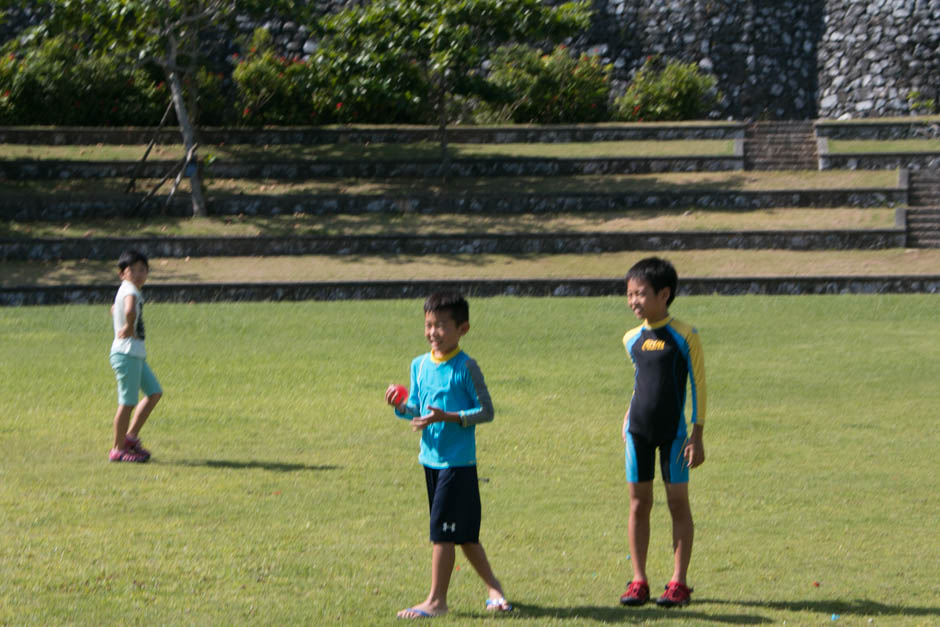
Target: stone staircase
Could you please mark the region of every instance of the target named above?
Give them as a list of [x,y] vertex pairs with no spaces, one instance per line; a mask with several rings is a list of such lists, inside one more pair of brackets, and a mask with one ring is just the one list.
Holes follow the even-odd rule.
[[940,248],[940,170],[912,170],[909,174],[909,208],[907,212],[907,246],[917,248]]
[[756,122],[749,125],[745,135],[745,170],[818,170],[818,155],[814,125],[813,121],[775,121],[773,122]]

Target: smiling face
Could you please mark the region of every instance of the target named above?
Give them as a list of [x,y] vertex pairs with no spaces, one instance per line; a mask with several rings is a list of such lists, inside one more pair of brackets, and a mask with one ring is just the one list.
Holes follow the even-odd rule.
[[124,268],[120,273],[120,279],[132,282],[139,290],[146,281],[149,273],[149,268],[147,264],[142,261],[137,261]]
[[646,320],[651,323],[656,323],[667,317],[670,288],[666,287],[662,289],[657,293],[649,282],[644,280],[632,278],[628,280],[627,289],[628,304],[638,318]]
[[425,336],[430,345],[433,356],[441,358],[457,348],[461,337],[466,334],[469,329],[469,322],[465,322],[458,326],[449,310],[445,310],[430,311],[425,314]]

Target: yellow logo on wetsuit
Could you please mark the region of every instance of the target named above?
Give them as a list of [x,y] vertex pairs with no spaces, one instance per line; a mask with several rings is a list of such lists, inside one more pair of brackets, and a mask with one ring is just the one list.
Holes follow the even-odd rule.
[[658,351],[665,350],[665,340],[647,339],[643,343],[641,349],[643,351]]

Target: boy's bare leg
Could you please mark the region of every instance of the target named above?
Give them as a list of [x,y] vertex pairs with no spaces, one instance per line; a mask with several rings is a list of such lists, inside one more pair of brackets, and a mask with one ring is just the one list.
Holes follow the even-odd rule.
[[161,392],[145,397],[138,403],[134,411],[133,420],[131,421],[129,430],[127,431],[132,437],[137,438],[140,431],[149,416],[162,396]]
[[134,406],[128,405],[120,405],[119,403],[114,418],[114,448],[124,451],[125,445],[125,437],[128,430],[128,426]]
[[428,598],[422,603],[400,611],[396,614],[400,618],[423,618],[420,614],[413,610],[420,610],[432,616],[445,614],[448,610],[446,598],[455,562],[455,543],[439,542],[434,542],[432,551],[431,587]]
[[496,578],[489,563],[484,549],[480,543],[467,543],[460,545],[463,551],[468,560],[487,587],[488,591],[488,597],[491,599],[497,599],[505,597],[500,583]]
[[674,572],[671,580],[685,585],[691,556],[694,533],[694,527],[688,495],[688,483],[666,483],[666,490],[667,498],[672,521],[674,556]]
[[628,532],[634,581],[647,581],[646,567],[648,550],[650,538],[650,515],[653,503],[653,485],[651,481],[645,482],[629,483],[630,505]]

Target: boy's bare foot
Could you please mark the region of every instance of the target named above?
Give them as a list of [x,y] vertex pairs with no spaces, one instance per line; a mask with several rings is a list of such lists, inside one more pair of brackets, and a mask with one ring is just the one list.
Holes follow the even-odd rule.
[[419,605],[401,610],[397,613],[397,617],[401,619],[414,619],[431,618],[443,615],[447,613],[447,608],[443,607],[431,606],[426,602]]

